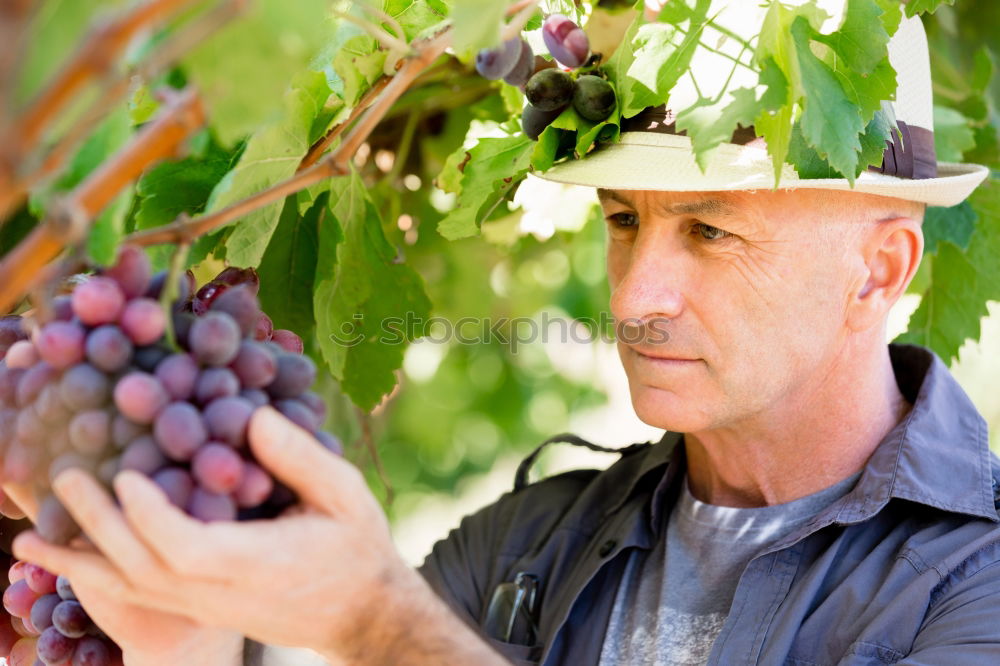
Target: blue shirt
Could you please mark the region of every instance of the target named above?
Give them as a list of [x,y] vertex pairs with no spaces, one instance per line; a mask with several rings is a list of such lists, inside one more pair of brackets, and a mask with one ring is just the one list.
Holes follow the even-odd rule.
[[[1000,462],[989,450],[986,423],[940,359],[921,346],[889,345],[897,385],[914,408],[880,442],[852,490],[754,558],[740,576],[729,613],[708,658],[708,664],[869,665],[875,664],[982,665],[1000,664],[1000,519],[997,512]],[[420,570],[430,584],[458,615],[475,627],[497,626],[486,617],[497,588],[528,572],[539,582],[533,620],[503,641],[482,630],[493,646],[515,664],[596,666],[616,594],[632,552],[648,554],[663,535],[665,520],[677,498],[685,467],[681,433],[668,433],[658,444],[633,446],[609,469],[571,472],[531,484],[523,483],[530,456],[514,491],[470,517],[436,546]],[[553,438],[588,445],[575,437]]]

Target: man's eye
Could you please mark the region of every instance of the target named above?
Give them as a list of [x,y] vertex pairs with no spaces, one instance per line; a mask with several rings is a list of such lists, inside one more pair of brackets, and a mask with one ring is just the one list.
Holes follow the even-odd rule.
[[730,232],[702,223],[697,223],[695,227],[703,238],[707,240],[720,240],[731,235]]
[[616,213],[607,217],[607,219],[614,227],[632,227],[638,225],[638,218],[634,214],[628,213]]

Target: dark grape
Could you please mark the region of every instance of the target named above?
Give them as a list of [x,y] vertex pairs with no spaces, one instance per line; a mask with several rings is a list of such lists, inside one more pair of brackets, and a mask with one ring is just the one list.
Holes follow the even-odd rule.
[[0,359],[5,354],[9,347],[19,340],[27,339],[28,335],[26,330],[23,327],[23,321],[21,317],[17,315],[5,315],[0,317]]
[[209,433],[212,438],[235,448],[239,448],[245,444],[247,427],[255,406],[244,398],[233,396],[227,396],[211,401],[203,411],[203,417]]
[[192,460],[192,474],[201,487],[210,492],[225,495],[234,491],[239,485],[242,479],[243,467],[243,462],[239,455],[229,446],[219,443],[210,442],[197,451]]
[[191,327],[196,319],[196,316],[190,312],[175,310],[171,313],[174,330],[174,334],[176,342],[183,347],[187,348],[189,340],[190,331]]
[[157,415],[169,402],[169,395],[164,387],[154,376],[140,372],[132,372],[120,380],[116,385],[113,392],[115,404],[121,413],[134,422],[141,424],[148,424],[153,422]]
[[48,363],[57,369],[64,369],[84,359],[85,330],[73,322],[54,321],[44,326],[41,330],[36,344],[39,355]]
[[259,292],[259,276],[254,268],[249,268],[227,267],[212,281],[230,286],[243,285],[247,285],[255,295]]
[[72,308],[72,299],[70,295],[63,295],[54,297],[51,303],[52,315],[53,320],[66,321],[70,321],[74,316]]
[[194,487],[194,482],[189,473],[181,468],[174,467],[162,469],[153,475],[152,480],[164,493],[172,504],[183,510],[187,505]]
[[121,314],[121,328],[137,346],[151,345],[162,337],[166,329],[166,313],[156,300],[142,298],[129,301]]
[[72,600],[63,600],[54,608],[52,618],[53,626],[66,636],[72,638],[81,638],[86,634],[91,624],[91,619],[79,602]]
[[239,379],[229,368],[207,368],[201,372],[195,386],[195,398],[200,404],[204,405],[219,398],[236,395],[240,389]]
[[72,517],[55,496],[47,495],[40,504],[36,522],[36,530],[43,539],[55,545],[64,545],[80,533],[80,529]]
[[186,508],[188,514],[197,519],[205,522],[220,521],[230,521],[236,519],[236,505],[228,495],[216,494],[197,486],[192,492]]
[[219,312],[209,312],[195,321],[192,325],[189,337],[190,350],[199,361],[208,365],[219,366],[227,365],[234,359],[238,351],[241,337],[240,330],[235,321],[229,315]]
[[197,363],[191,355],[184,353],[177,353],[167,357],[158,364],[155,371],[155,375],[160,381],[173,400],[186,400],[192,397],[199,374],[199,368]]
[[552,111],[566,106],[572,101],[575,88],[575,83],[572,77],[567,73],[557,69],[545,69],[533,75],[526,85],[525,92],[527,99],[532,106],[542,111]]
[[230,366],[245,388],[262,388],[271,383],[277,374],[277,357],[267,345],[251,340],[242,340],[237,355]]
[[582,116],[587,119],[596,122],[604,121],[614,110],[616,103],[615,92],[612,86],[605,80],[595,75],[582,75],[577,80],[573,100],[574,109]]
[[584,64],[589,54],[589,41],[585,32],[571,20],[561,14],[553,14],[546,19],[542,27],[542,33],[544,42],[551,55],[564,66],[571,68],[577,68]]
[[278,400],[274,405],[280,413],[300,427],[310,432],[317,430],[320,426],[319,420],[315,412],[299,400],[293,399]]
[[259,466],[254,463],[248,461],[243,463],[243,470],[240,484],[232,495],[240,508],[251,508],[256,507],[265,502],[273,490],[274,484],[270,475]]
[[25,580],[21,579],[11,584],[3,593],[3,604],[8,613],[16,617],[24,619],[30,616],[32,606],[40,596],[32,591]]
[[213,302],[223,293],[229,289],[229,285],[213,281],[201,287],[196,293],[191,305],[193,314],[198,317],[203,316],[210,308]]
[[152,436],[148,435],[143,435],[133,441],[126,447],[118,461],[117,470],[132,470],[140,472],[145,475],[150,476],[167,465],[168,461]]
[[255,324],[254,339],[260,341],[265,341],[270,340],[273,330],[273,321],[265,314],[260,312]]
[[316,365],[307,357],[295,354],[283,354],[278,356],[278,371],[274,381],[266,388],[270,395],[276,398],[290,398],[295,397],[308,389],[316,379]]
[[38,629],[43,631],[52,625],[52,621],[51,617],[54,607],[62,600],[58,594],[54,593],[50,593],[42,596],[37,599],[33,605],[30,612],[30,619],[32,624]]
[[492,80],[500,79],[509,73],[517,63],[521,51],[520,38],[513,38],[492,49],[483,49],[478,52],[475,59],[476,68],[479,74],[485,78]]
[[86,357],[93,366],[107,373],[115,373],[124,369],[132,359],[134,349],[132,342],[118,326],[110,325],[103,325],[90,332],[86,341]]
[[520,50],[518,58],[512,69],[502,79],[507,83],[519,87],[523,87],[534,73],[535,69],[534,64],[534,55],[530,46],[526,40],[520,38]]
[[82,363],[71,368],[64,373],[59,384],[59,392],[62,400],[71,410],[80,410],[100,407],[106,404],[111,395],[111,388],[108,376],[90,364]]
[[247,336],[252,335],[255,329],[260,311],[260,304],[252,288],[246,284],[240,284],[229,289],[220,295],[211,305],[212,310],[222,312],[230,315],[239,327],[242,335]]
[[4,356],[4,360],[9,368],[18,369],[28,369],[37,363],[40,359],[37,349],[34,344],[29,340],[18,340],[11,345]]
[[56,665],[71,657],[77,645],[77,639],[66,636],[54,626],[50,626],[43,631],[38,640],[36,647],[37,655],[45,664]]
[[39,595],[46,595],[55,594],[56,590],[56,576],[38,565],[28,563],[24,568],[24,579],[33,592]]
[[135,350],[133,361],[138,368],[151,374],[163,359],[171,354],[171,350],[158,344],[140,347]]
[[57,593],[60,599],[67,600],[76,600],[76,596],[72,589],[69,579],[63,576],[58,576],[56,584],[57,589]]
[[130,245],[126,245],[119,248],[115,264],[104,272],[105,276],[114,279],[118,284],[124,294],[129,298],[135,298],[143,295],[149,287],[152,275],[151,261],[140,247]]
[[271,341],[275,343],[284,350],[292,353],[301,354],[304,349],[303,341],[298,335],[293,332],[286,329],[273,330],[271,337]]
[[[185,274],[178,277],[178,289],[177,302],[184,302],[195,292],[196,282],[195,277],[189,269]],[[153,275],[148,287],[143,295],[147,298],[157,300],[161,297],[163,288],[165,284],[167,275],[167,271],[160,271]]]
[[182,461],[189,460],[194,454],[207,440],[208,435],[201,415],[195,407],[185,402],[174,402],[167,406],[156,419],[154,426],[154,433],[157,443],[165,454],[173,460]]
[[24,370],[8,368],[0,361],[0,401],[12,406],[16,404],[16,392],[21,379],[25,372]]
[[73,654],[71,666],[111,666],[111,653],[104,641],[94,637],[84,637],[79,642]]
[[72,297],[72,303],[74,314],[85,324],[89,326],[97,326],[117,321],[125,304],[125,295],[116,281],[106,277],[93,277],[75,288]]
[[526,104],[522,111],[522,128],[526,136],[537,141],[541,133],[547,127],[564,111],[565,107],[560,107],[551,111],[543,111],[535,107],[530,104]]

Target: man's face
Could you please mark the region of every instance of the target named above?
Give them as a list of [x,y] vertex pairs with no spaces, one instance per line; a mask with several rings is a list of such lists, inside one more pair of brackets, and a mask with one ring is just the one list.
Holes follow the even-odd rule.
[[868,225],[852,212],[865,195],[804,190],[745,192],[670,192],[599,190],[608,226],[607,268],[612,292],[611,309],[618,323],[644,322],[643,336],[635,329],[619,328],[618,349],[629,381],[633,405],[640,418],[651,425],[686,433],[722,427],[761,414],[796,391],[808,391],[834,361],[847,333],[845,314],[850,297],[863,287],[867,273],[860,248]]

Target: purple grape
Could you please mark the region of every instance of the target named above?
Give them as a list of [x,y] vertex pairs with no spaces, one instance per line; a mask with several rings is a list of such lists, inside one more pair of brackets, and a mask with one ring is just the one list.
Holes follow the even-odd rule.
[[[541,70],[532,76],[525,88],[525,95],[528,100],[530,108],[545,112],[552,112],[565,107],[572,101],[576,87],[575,82],[569,74],[558,69],[549,68]],[[525,118],[524,112],[522,112],[522,126]]]
[[478,52],[475,59],[476,68],[478,73],[485,78],[492,80],[497,80],[507,75],[517,64],[521,51],[520,38],[513,38],[492,49],[483,49]]
[[153,475],[152,480],[164,493],[172,504],[179,508],[184,509],[187,505],[194,487],[194,482],[189,473],[181,468],[174,467],[160,470]]
[[199,374],[199,368],[197,363],[191,355],[183,353],[177,353],[167,357],[158,364],[155,371],[155,375],[163,385],[173,400],[187,400],[192,396]]
[[163,359],[171,354],[171,350],[165,347],[156,344],[137,348],[134,354],[134,364],[140,369],[151,374]]
[[125,295],[115,280],[105,277],[93,277],[75,288],[72,297],[72,303],[74,314],[85,324],[89,326],[97,326],[117,321],[125,304]]
[[228,495],[215,494],[197,486],[192,492],[186,508],[188,514],[195,518],[204,522],[221,521],[230,521],[236,519],[236,505]]
[[247,461],[243,465],[242,478],[240,484],[232,495],[240,508],[254,508],[265,502],[273,490],[274,484],[270,475],[257,464]]
[[251,340],[242,340],[236,357],[230,366],[240,380],[243,386],[247,388],[262,388],[272,382],[277,372],[277,359],[275,353],[265,344]]
[[72,297],[68,294],[63,294],[55,297],[51,300],[52,319],[60,321],[71,321],[74,316],[72,308]]
[[30,481],[41,463],[42,447],[29,445],[16,439],[9,443],[3,461],[3,468],[4,480],[19,483],[24,483]]
[[64,545],[80,533],[80,529],[72,517],[55,496],[47,495],[40,504],[36,521],[36,530],[43,539],[55,545]]
[[336,455],[343,456],[343,446],[339,439],[333,435],[325,431],[317,431],[315,436],[322,446]]
[[38,630],[43,631],[52,625],[52,613],[56,605],[62,600],[58,594],[54,593],[50,593],[42,596],[37,599],[31,608],[30,617],[31,622]]
[[167,406],[156,419],[154,426],[154,435],[157,443],[165,454],[173,460],[182,461],[189,460],[194,454],[207,440],[208,435],[201,415],[195,407],[185,402],[174,402]]
[[160,412],[169,403],[169,395],[164,387],[154,376],[140,372],[132,372],[120,380],[115,387],[113,394],[115,404],[121,413],[134,422],[143,425],[152,423]]
[[38,595],[32,591],[25,581],[22,579],[14,582],[3,592],[3,604],[8,613],[16,617],[24,619],[30,617],[31,610],[38,597]]
[[209,368],[201,371],[195,386],[195,397],[198,402],[203,405],[219,398],[237,395],[240,389],[239,379],[229,368]]
[[308,390],[315,380],[316,374],[316,367],[310,358],[300,355],[287,353],[278,356],[278,371],[274,380],[267,388],[268,393],[275,398],[293,398]]
[[222,312],[209,312],[195,321],[192,325],[189,337],[189,347],[194,356],[202,363],[214,366],[224,366],[231,362],[238,352],[241,336],[240,328],[232,317]]
[[107,373],[116,373],[124,369],[132,359],[134,349],[131,341],[119,327],[114,325],[103,325],[90,332],[86,341],[86,357],[93,366]]
[[190,330],[193,324],[196,320],[196,316],[190,312],[175,310],[171,313],[175,339],[180,346],[187,348],[189,342]]
[[589,41],[585,32],[571,20],[561,14],[553,14],[546,19],[542,28],[543,40],[551,55],[561,64],[570,68],[577,68],[584,64],[589,54]]
[[280,413],[297,425],[310,433],[318,429],[321,425],[315,413],[307,406],[299,400],[293,399],[278,400],[274,405]]
[[81,638],[86,634],[91,624],[91,619],[79,602],[74,600],[64,600],[54,607],[52,615],[53,627],[66,636],[72,638]]
[[327,413],[327,406],[325,401],[317,394],[311,391],[306,391],[296,398],[301,401],[313,411],[316,416],[318,423],[317,427],[320,427],[326,419]]
[[8,368],[0,361],[0,401],[11,406],[16,406],[16,392],[21,379],[25,373],[24,370]]
[[242,447],[246,442],[247,427],[255,406],[244,398],[233,396],[228,396],[211,401],[203,411],[203,417],[210,435],[213,439],[224,443],[234,448]]
[[45,664],[56,665],[71,657],[77,646],[78,641],[63,634],[54,626],[48,626],[41,634],[36,645],[37,656]]
[[54,367],[60,369],[66,368],[83,360],[84,354],[85,332],[81,326],[71,322],[54,321],[46,325],[41,329],[37,342],[38,352],[42,359]]
[[255,407],[259,407],[267,405],[270,403],[270,398],[265,391],[258,389],[245,389],[240,392],[240,397],[244,398]]
[[141,248],[136,246],[127,245],[120,248],[115,264],[104,272],[105,276],[115,280],[127,298],[135,298],[143,295],[149,287],[152,274],[152,268],[149,258]]
[[51,573],[42,567],[33,563],[29,563],[23,568],[24,579],[30,588],[38,595],[43,595],[54,594],[56,590],[56,575]]
[[70,451],[57,456],[50,464],[48,471],[48,478],[50,483],[54,481],[56,477],[64,471],[72,468],[81,469],[90,472],[95,472],[95,462],[92,457],[82,455],[74,451]]
[[98,638],[89,636],[81,639],[73,654],[71,666],[111,666],[111,653],[105,642]]
[[230,447],[220,443],[210,442],[197,451],[192,460],[192,474],[201,487],[210,492],[222,495],[227,495],[235,490],[239,486],[242,479],[243,467],[243,462],[239,455]]
[[298,335],[291,331],[286,329],[273,330],[270,340],[276,344],[284,350],[291,353],[300,354],[304,351],[303,341]]
[[143,435],[133,441],[126,447],[119,460],[118,465],[118,470],[132,470],[137,471],[145,475],[150,476],[167,465],[168,461],[152,436],[148,435]]
[[23,444],[31,446],[39,445],[46,439],[47,429],[38,416],[33,406],[21,410],[17,417],[16,428],[16,436]]
[[59,395],[66,406],[75,411],[100,407],[106,404],[111,394],[111,388],[108,376],[90,364],[82,363],[71,368],[64,373],[59,384]]
[[240,328],[242,335],[247,336],[253,335],[260,312],[260,305],[255,293],[248,284],[240,284],[229,289],[216,298],[211,306],[211,310],[222,312],[230,315]]
[[102,461],[98,466],[96,475],[99,480],[109,486],[111,486],[115,477],[121,469],[121,456],[113,456]]
[[148,428],[134,423],[122,415],[118,414],[112,419],[111,432],[111,438],[114,445],[119,448],[123,448],[128,445],[131,441],[149,432]]
[[28,369],[37,363],[40,359],[37,348],[30,340],[18,340],[11,345],[4,356],[4,360],[9,368],[16,369]]
[[40,421],[47,426],[55,426],[66,422],[71,417],[71,411],[63,401],[61,396],[60,385],[53,383],[45,386],[41,391],[36,399],[34,407]]
[[22,317],[18,315],[5,315],[0,317],[0,358],[2,358],[5,352],[16,342],[20,340],[27,339],[28,335],[24,329]]
[[72,589],[69,579],[61,575],[57,577],[56,586],[57,594],[61,600],[77,600],[76,596]]
[[16,423],[19,412],[15,409],[11,408],[2,408],[0,411],[0,451],[14,438],[16,431]]
[[512,68],[502,79],[507,83],[522,88],[532,76],[534,72],[535,59],[534,54],[530,46],[526,40],[520,39],[520,49],[518,59]]
[[111,418],[106,410],[89,410],[78,413],[69,423],[69,435],[72,446],[81,453],[87,455],[95,455],[101,453],[110,442],[110,434]]
[[[196,281],[192,272],[189,269],[185,274],[178,277],[178,290],[177,301],[184,302],[194,293],[196,285]],[[158,300],[162,294],[162,290],[166,280],[167,275],[167,271],[160,271],[152,276],[148,287],[144,294],[144,297]]]
[[260,313],[256,322],[253,336],[254,340],[261,341],[265,341],[270,340],[273,330],[273,322],[266,314]]
[[121,315],[121,327],[131,340],[138,346],[150,345],[162,337],[166,329],[166,315],[163,309],[156,300],[141,298],[128,302]]
[[41,362],[19,375],[16,392],[16,402],[17,406],[24,408],[33,402],[44,387],[57,377],[58,371],[47,363]]

